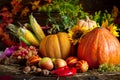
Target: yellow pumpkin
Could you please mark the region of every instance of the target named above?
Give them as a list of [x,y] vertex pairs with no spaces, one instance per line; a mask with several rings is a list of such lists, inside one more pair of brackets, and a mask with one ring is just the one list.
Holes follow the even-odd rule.
[[57,58],[61,58],[65,59],[66,58],[70,55],[72,48],[71,50],[72,46],[71,48],[71,43],[68,37],[68,34],[64,32],[59,32],[59,33],[46,36],[41,42],[40,44],[39,51],[41,56],[42,54],[42,57],[46,57]]

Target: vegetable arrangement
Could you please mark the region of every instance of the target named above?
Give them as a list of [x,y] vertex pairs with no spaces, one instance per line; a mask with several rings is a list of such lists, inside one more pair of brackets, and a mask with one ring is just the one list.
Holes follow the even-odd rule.
[[[52,4],[47,5],[48,10],[47,11],[48,17],[48,22],[46,22],[45,29],[47,28],[49,34],[46,34],[43,29],[32,14],[29,17],[29,19],[30,23],[24,24],[19,23],[19,27],[18,25],[10,24],[6,25],[9,32],[12,36],[17,38],[17,44],[7,48],[5,50],[1,55],[0,53],[0,62],[3,63],[6,58],[9,58],[8,64],[23,63],[24,61],[24,66],[23,72],[26,74],[30,74],[35,73],[46,76],[52,75],[60,77],[67,76],[73,76],[77,73],[82,73],[86,72],[90,69],[98,69],[98,71],[106,71],[103,69],[109,70],[105,67],[109,67],[110,64],[110,69],[112,72],[113,71],[112,66],[117,71],[119,71],[118,67],[120,62],[120,43],[117,37],[119,37],[119,33],[116,31],[118,30],[117,25],[113,24],[112,20],[113,20],[112,16],[108,13],[95,12],[95,14],[91,15],[83,11],[81,5],[78,5],[78,0],[72,1],[74,0],[70,0],[68,1],[62,0],[61,3],[58,1],[54,0]],[[58,17],[52,17],[50,13],[51,12],[50,7],[54,7],[52,6],[57,6],[55,10],[58,11]],[[41,9],[39,8],[39,10],[43,10]]]

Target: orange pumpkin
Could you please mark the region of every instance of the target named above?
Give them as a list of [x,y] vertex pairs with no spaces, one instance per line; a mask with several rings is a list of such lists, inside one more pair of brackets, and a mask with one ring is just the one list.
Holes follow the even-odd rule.
[[71,43],[68,37],[68,34],[64,32],[59,32],[59,33],[46,36],[41,42],[39,49],[40,54],[44,57],[59,58],[63,58],[64,59],[70,55],[71,51]]
[[105,63],[109,64],[113,64],[117,65],[116,64],[120,63],[120,44],[117,38],[105,28],[96,28],[94,29],[90,32],[85,35],[80,41],[78,45],[78,56],[79,58],[87,61],[89,65],[90,68],[98,68],[99,65]]

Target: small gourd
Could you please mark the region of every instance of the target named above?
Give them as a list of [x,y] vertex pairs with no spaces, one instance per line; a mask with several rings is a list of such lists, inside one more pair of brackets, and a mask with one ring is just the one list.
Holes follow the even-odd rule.
[[86,19],[82,19],[78,20],[77,25],[80,27],[87,27],[85,28],[90,29],[97,26],[97,23],[94,21],[88,18],[90,17],[86,16]]

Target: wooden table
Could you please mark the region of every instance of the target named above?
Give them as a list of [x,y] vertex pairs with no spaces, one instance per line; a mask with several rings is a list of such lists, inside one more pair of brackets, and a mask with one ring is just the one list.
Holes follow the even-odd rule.
[[67,77],[57,77],[52,75],[46,76],[41,76],[29,74],[24,74],[22,71],[23,67],[22,67],[19,65],[4,65],[0,64],[0,80],[120,80],[120,72],[112,72],[100,73],[95,70],[89,70],[88,72],[82,73],[77,73],[76,75]]

